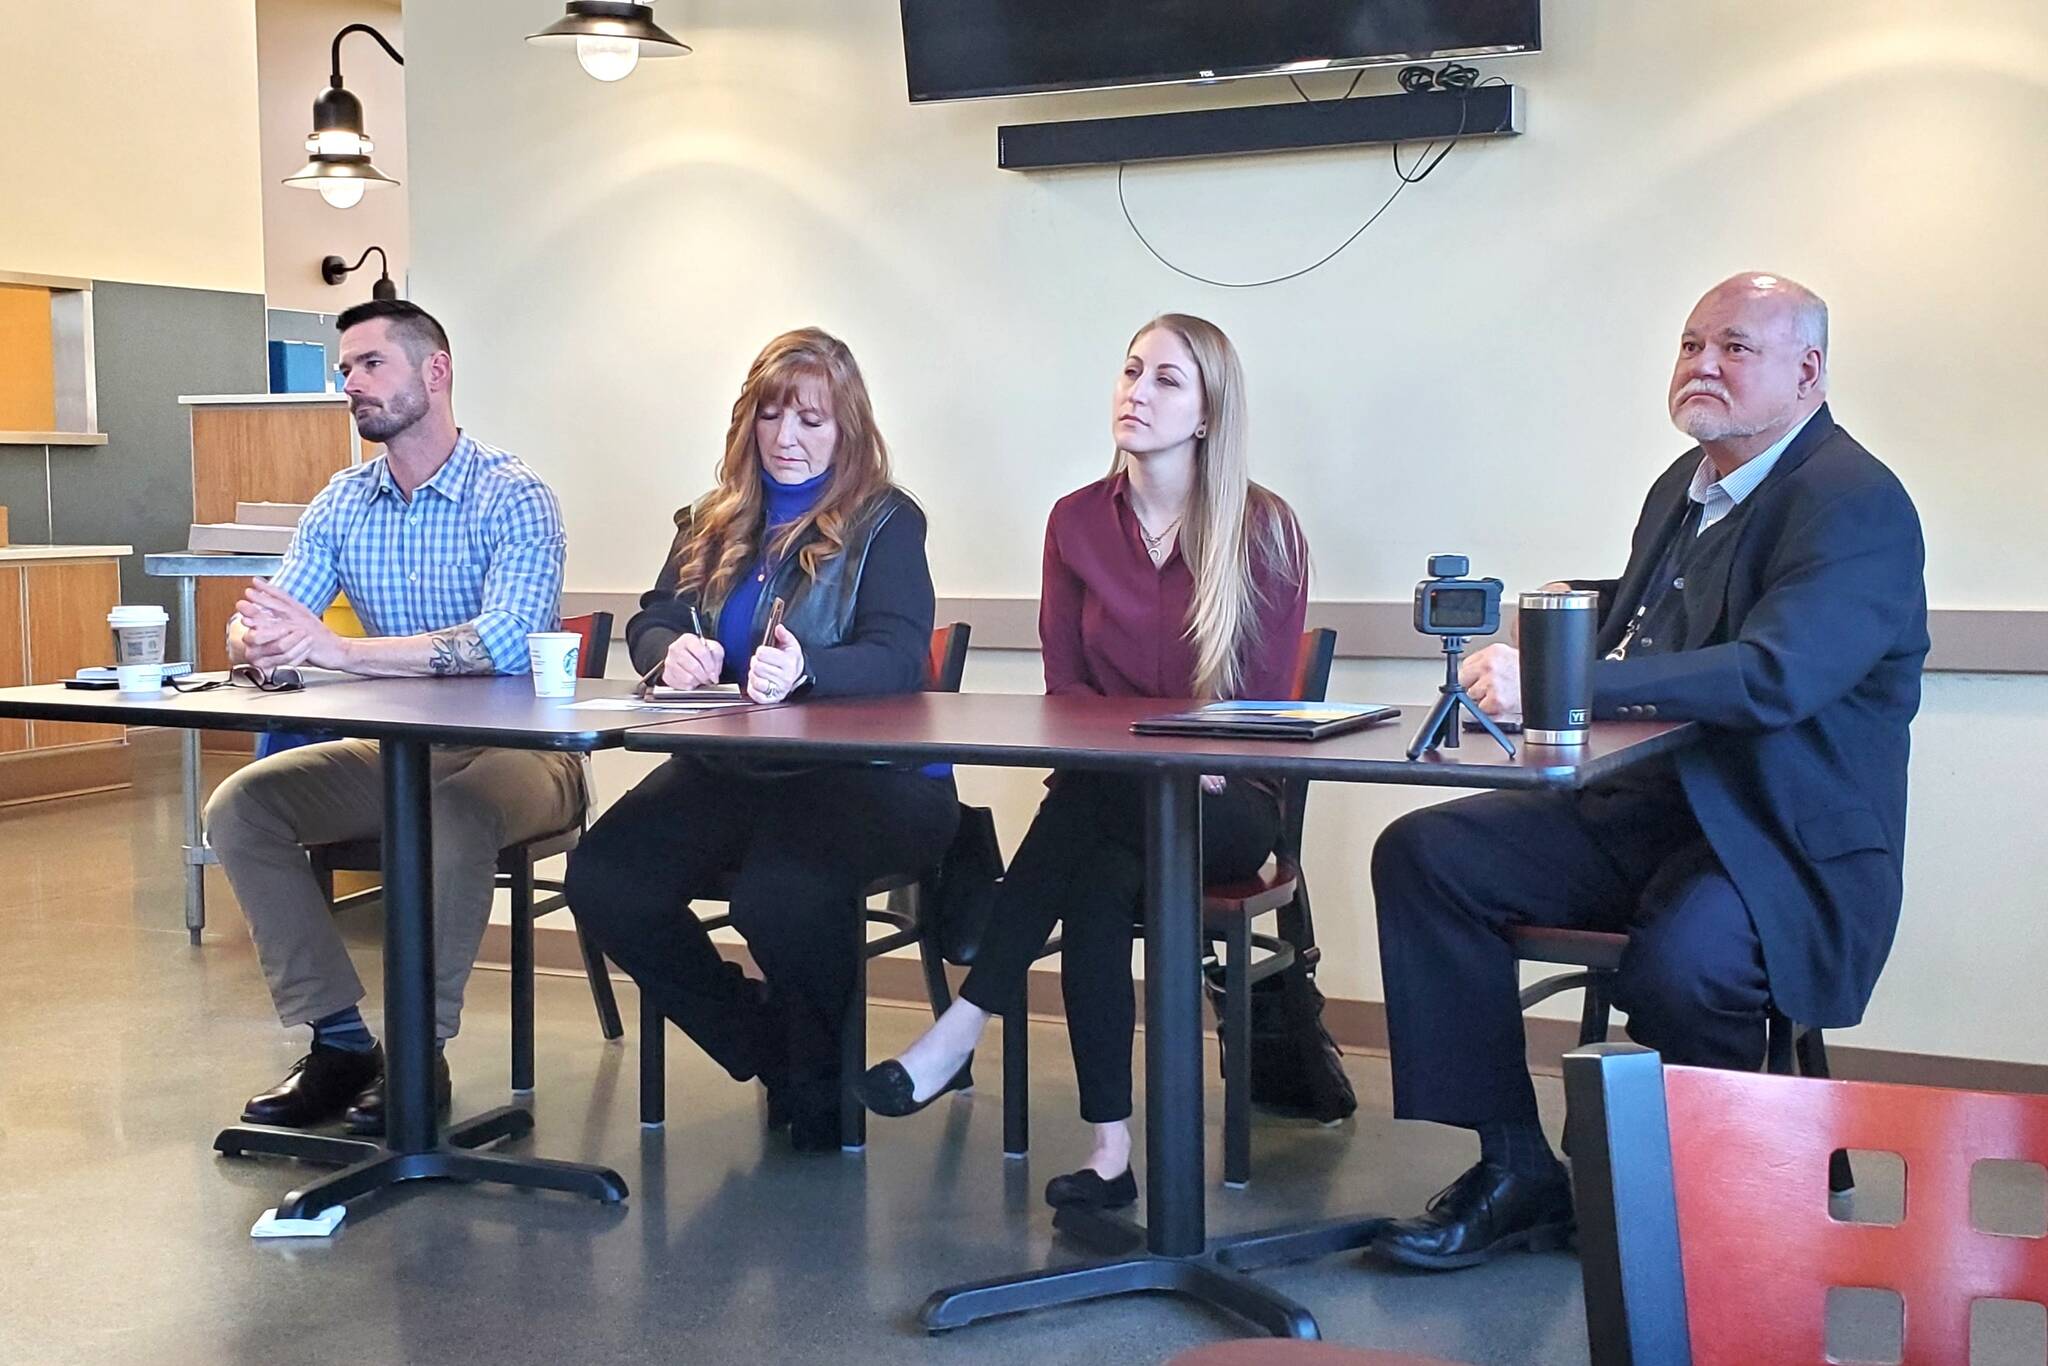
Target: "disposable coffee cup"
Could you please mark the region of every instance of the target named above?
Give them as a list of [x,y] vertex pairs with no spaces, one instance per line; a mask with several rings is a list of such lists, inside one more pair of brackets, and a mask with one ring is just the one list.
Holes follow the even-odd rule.
[[1592,710],[1592,670],[1597,620],[1598,593],[1588,591],[1523,593],[1518,600],[1524,740],[1532,744],[1554,746],[1581,745],[1587,740]]
[[109,612],[107,622],[112,631],[118,691],[124,694],[155,694],[161,691],[168,616],[162,607],[141,605],[118,605]]
[[527,637],[535,696],[543,698],[573,697],[576,690],[578,663],[582,639],[579,634],[571,632],[530,633]]

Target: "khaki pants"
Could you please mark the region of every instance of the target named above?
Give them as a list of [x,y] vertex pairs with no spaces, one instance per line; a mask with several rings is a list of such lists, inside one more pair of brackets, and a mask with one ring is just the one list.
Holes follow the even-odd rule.
[[[303,846],[376,837],[382,830],[383,790],[378,746],[372,741],[344,740],[295,748],[246,766],[218,787],[206,810],[207,837],[235,891],[259,954],[280,1019],[286,1025],[307,1024],[359,1003],[365,994]],[[458,1031],[463,992],[489,917],[497,855],[505,845],[572,827],[582,818],[585,784],[575,755],[495,749],[434,747],[431,758],[433,902],[437,1037],[447,1039]]]

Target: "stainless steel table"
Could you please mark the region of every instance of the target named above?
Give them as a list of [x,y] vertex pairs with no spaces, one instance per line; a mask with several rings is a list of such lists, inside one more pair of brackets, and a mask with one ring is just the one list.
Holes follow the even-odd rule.
[[[147,576],[178,580],[178,658],[198,667],[196,584],[201,577],[245,578],[275,574],[282,565],[281,555],[177,552],[144,555],[144,571]],[[199,945],[205,922],[204,867],[216,861],[205,843],[202,819],[202,781],[200,737],[196,730],[185,730],[181,737],[181,767],[185,840],[182,850],[185,884],[185,922],[191,944]]]

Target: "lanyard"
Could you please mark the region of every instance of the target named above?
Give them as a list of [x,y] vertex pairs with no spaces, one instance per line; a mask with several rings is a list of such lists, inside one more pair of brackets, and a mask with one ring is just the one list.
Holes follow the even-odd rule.
[[1687,540],[1698,538],[1697,524],[1704,511],[1704,505],[1695,503],[1682,519],[1660,554],[1657,568],[1622,637],[1605,658],[1610,661],[1625,660],[1631,646],[1653,611],[1660,607],[1677,583],[1677,572]]

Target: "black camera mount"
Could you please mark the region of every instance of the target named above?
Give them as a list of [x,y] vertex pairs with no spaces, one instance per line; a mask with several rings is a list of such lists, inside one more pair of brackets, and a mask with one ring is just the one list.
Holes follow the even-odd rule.
[[[1468,580],[1469,562],[1464,556],[1432,555],[1427,564],[1431,578],[1418,585],[1415,596],[1415,629],[1439,637],[1445,658],[1446,675],[1437,700],[1410,743],[1406,754],[1410,761],[1439,748],[1459,748],[1462,729],[1460,711],[1467,711],[1513,758],[1517,748],[1497,724],[1473,700],[1460,681],[1462,658],[1469,636],[1490,634],[1498,629],[1501,583],[1498,579]],[[1465,627],[1464,634],[1451,633]]]

